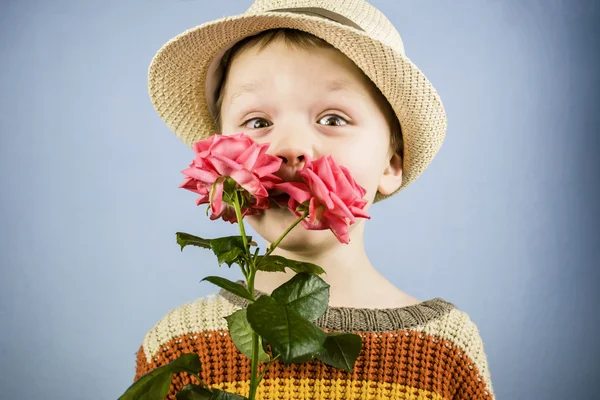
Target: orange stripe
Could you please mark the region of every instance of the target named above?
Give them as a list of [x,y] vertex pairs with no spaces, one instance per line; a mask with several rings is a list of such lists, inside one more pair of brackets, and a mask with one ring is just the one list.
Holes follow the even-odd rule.
[[[263,380],[271,381],[291,379],[295,382],[318,379],[362,382],[377,384],[395,385],[399,388],[409,388],[426,393],[437,393],[443,398],[452,398],[460,392],[468,398],[485,395],[486,390],[485,383],[479,377],[479,372],[470,358],[452,342],[419,332],[403,330],[399,331],[372,333],[354,332],[363,335],[363,346],[351,374],[315,360],[299,364],[286,365],[279,361],[275,361],[264,375]],[[203,368],[200,374],[201,379],[211,387],[229,383],[236,385],[250,380],[251,362],[238,351],[226,330],[183,335],[172,340],[162,346],[158,354],[153,355],[152,363],[147,363],[142,346],[138,352],[136,376],[135,380],[150,371],[175,359],[184,353],[195,352],[199,354]],[[175,375],[171,389],[174,393],[191,381],[187,373]],[[263,369],[266,363],[259,363],[259,370]],[[196,379],[192,377],[193,383],[198,383]],[[328,385],[323,384],[322,390]]]

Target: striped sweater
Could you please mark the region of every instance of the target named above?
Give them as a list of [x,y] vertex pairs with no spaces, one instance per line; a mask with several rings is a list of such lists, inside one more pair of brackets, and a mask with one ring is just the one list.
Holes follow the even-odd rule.
[[[316,359],[299,364],[286,365],[277,359],[267,370],[257,390],[257,399],[293,400],[300,399],[346,399],[377,400],[381,399],[416,400],[491,400],[495,399],[483,344],[478,329],[465,312],[440,297],[400,308],[370,309],[331,307],[315,323],[327,332],[353,332],[361,335],[363,345],[351,374],[327,365]],[[194,352],[199,355],[202,367],[199,377],[211,387],[247,396],[249,392],[251,361],[237,350],[229,335],[225,317],[249,304],[246,300],[222,289],[217,293],[213,293],[181,306],[169,312],[148,331],[138,352],[135,380],[154,369],[168,363],[185,353]],[[177,392],[188,383],[200,384],[196,378],[183,372],[174,375],[167,399],[174,400]],[[255,296],[263,296],[263,292],[255,291]],[[260,372],[267,363],[259,363]]]

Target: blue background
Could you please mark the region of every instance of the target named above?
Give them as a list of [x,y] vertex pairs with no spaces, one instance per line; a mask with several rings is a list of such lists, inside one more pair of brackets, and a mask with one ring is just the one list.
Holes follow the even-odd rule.
[[[167,312],[184,303],[216,291],[216,287],[199,279],[214,274],[241,279],[236,268],[218,270],[213,255],[196,247],[180,250],[174,239],[176,230],[210,237],[237,234],[235,225],[207,220],[193,193],[177,188],[194,154],[160,120],[147,95],[147,68],[155,52],[172,37],[189,28],[223,16],[243,13],[252,1],[75,1],[0,1],[0,268],[0,398],[5,399],[116,399],[133,382],[136,353],[146,332]],[[367,251],[374,264],[399,288],[418,298],[444,297],[468,313],[481,332],[497,399],[600,399],[598,326],[600,238],[599,185],[600,166],[599,103],[599,7],[591,1],[371,1],[386,14],[402,34],[407,54],[434,84],[443,99],[449,118],[448,134],[441,151],[423,175],[400,194],[373,207],[367,227]]]

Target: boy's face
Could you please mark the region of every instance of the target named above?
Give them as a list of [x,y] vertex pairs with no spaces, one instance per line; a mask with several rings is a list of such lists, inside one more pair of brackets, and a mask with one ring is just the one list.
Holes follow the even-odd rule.
[[[365,209],[369,208],[378,189],[384,193],[393,191],[401,185],[401,160],[390,147],[390,130],[372,85],[353,62],[337,50],[321,48],[306,50],[293,48],[278,40],[270,44],[259,53],[258,48],[249,48],[238,54],[232,62],[224,89],[221,113],[223,134],[227,135],[244,132],[258,142],[271,142],[268,153],[285,158],[278,175],[287,181],[299,180],[298,172],[304,164],[301,156],[306,153],[313,159],[330,154],[338,164],[345,166],[360,185],[366,188],[369,202]],[[269,243],[273,243],[296,218],[288,209],[273,208],[265,211],[264,215],[247,217],[250,224]],[[293,230],[278,247],[292,251],[312,246],[332,244],[338,241],[330,231],[307,231],[300,226]],[[351,230],[364,223],[364,219],[357,219]]]

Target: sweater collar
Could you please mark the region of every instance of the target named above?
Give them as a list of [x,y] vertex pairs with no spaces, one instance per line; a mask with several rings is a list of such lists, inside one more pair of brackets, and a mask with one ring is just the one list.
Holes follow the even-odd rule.
[[[342,331],[373,331],[378,332],[400,330],[406,329],[426,324],[448,313],[457,306],[439,297],[437,297],[412,305],[394,308],[368,308],[334,307],[329,306],[323,315],[314,323],[323,329]],[[248,300],[238,296],[224,289],[220,289],[219,294],[233,304],[241,308],[245,308],[250,304]],[[255,299],[267,294],[255,289]],[[247,284],[243,279],[236,282],[247,288]]]

